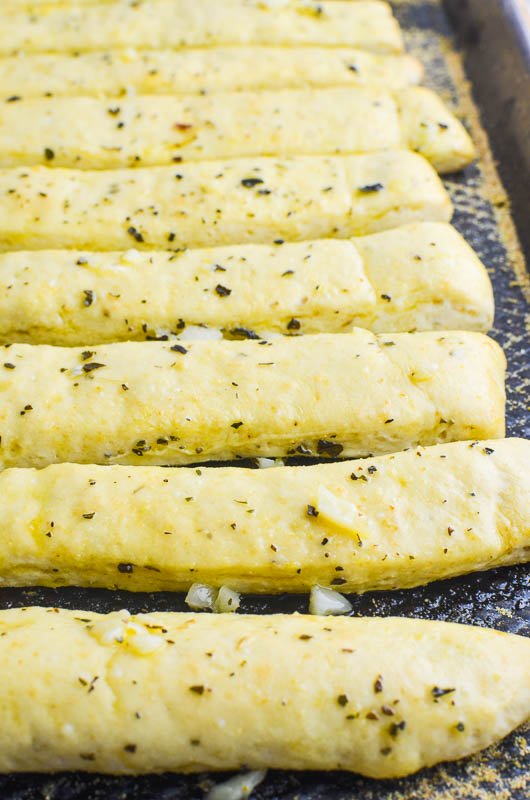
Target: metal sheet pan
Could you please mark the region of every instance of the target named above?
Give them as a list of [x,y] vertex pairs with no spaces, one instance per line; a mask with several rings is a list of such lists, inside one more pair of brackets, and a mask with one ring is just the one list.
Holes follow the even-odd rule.
[[[527,0],[447,0],[444,8],[440,0],[395,0],[395,11],[406,33],[408,48],[427,65],[427,83],[441,92],[463,117],[480,149],[479,161],[460,175],[448,177],[446,183],[456,203],[455,224],[487,264],[495,288],[497,311],[493,335],[504,347],[509,361],[508,390],[508,434],[530,437],[530,334],[526,323],[530,309],[530,282],[515,232],[510,206],[530,260],[530,229],[526,227],[530,197],[530,77],[527,69],[521,11]],[[271,772],[253,796],[254,800],[413,800],[466,800],[495,797],[499,800],[523,800],[530,795],[528,760],[530,752],[530,726],[478,756],[457,763],[442,765],[401,781],[379,782],[345,774]],[[530,636],[530,580],[528,567],[520,566],[460,578],[413,590],[353,596],[354,614],[412,616],[472,623]],[[1,800],[200,800],[216,776],[208,775],[185,777],[174,775],[122,778],[77,774],[52,775],[17,775],[0,777]],[[40,589],[10,590],[0,590],[0,608],[37,604],[104,611],[127,607],[132,611],[185,610],[182,596],[166,593],[150,595],[75,589],[50,590]],[[264,598],[246,596],[241,610],[252,613],[307,610],[307,596]],[[461,46],[478,107],[473,103],[455,47],[455,33]],[[502,189],[480,117],[491,135],[493,151],[509,194]]]

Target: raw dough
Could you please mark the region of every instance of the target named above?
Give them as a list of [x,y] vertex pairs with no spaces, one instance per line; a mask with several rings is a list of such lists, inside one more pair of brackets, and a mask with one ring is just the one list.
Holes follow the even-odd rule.
[[375,778],[399,777],[444,760],[458,759],[494,743],[530,717],[530,640],[490,630],[439,622],[402,618],[372,619],[155,613],[130,617],[125,611],[107,615],[54,609],[28,608],[0,612],[1,709],[0,764],[1,772],[76,770],[133,774],[149,772],[221,770],[247,768],[350,770]]
[[101,171],[54,169],[39,166],[0,170],[0,249],[93,248],[104,250],[124,249],[134,246],[142,249],[196,247],[226,244],[335,237],[342,238],[371,233],[419,220],[450,221],[452,204],[437,174],[425,159],[408,151],[390,151],[376,154],[339,157],[253,158],[197,162],[166,167]]
[[54,7],[4,14],[0,28],[0,54],[10,54],[20,50],[27,52],[79,52],[110,48],[131,47],[160,49],[199,46],[236,45],[307,45],[352,46],[383,53],[400,53],[404,49],[401,31],[388,3],[370,0],[349,3],[332,1],[279,3],[271,0],[179,0],[157,0],[156,2],[140,3],[120,2],[79,7]]
[[410,450],[373,459],[312,466],[280,467],[257,470],[236,468],[165,468],[60,464],[40,470],[12,469],[0,472],[0,585],[93,586],[141,591],[183,591],[195,582],[228,587],[246,592],[304,592],[316,584],[351,591],[404,588],[468,572],[530,560],[530,442],[520,439],[462,442]]
[[[326,240],[278,245],[238,245],[198,250],[140,252],[136,250],[109,253],[77,251],[20,251],[0,254],[0,342],[26,342],[36,344],[79,345],[170,336],[189,336],[204,333],[193,326],[221,329],[226,337],[266,337],[270,332],[290,334],[330,332],[340,333],[357,326],[380,332],[443,329],[488,331],[493,323],[494,305],[492,287],[484,265],[455,229],[446,223],[418,223],[351,240]],[[230,287],[230,294],[219,294],[218,286]]]
[[23,99],[0,105],[0,167],[39,165],[84,169],[109,169],[129,167],[167,165],[179,160],[190,161],[258,156],[332,155],[365,153],[409,147],[425,156],[439,172],[456,171],[468,165],[474,158],[473,143],[463,126],[435,93],[428,89],[415,87],[394,93],[372,87],[364,88],[289,89],[254,92],[232,92],[193,96],[147,95],[117,99],[81,97]]
[[279,338],[271,341],[153,342],[127,342],[83,348],[70,348],[17,344],[4,349],[0,371],[0,466],[42,466],[58,462],[146,464],[181,464],[255,456],[316,455],[359,456],[389,452],[411,446],[466,439],[497,438],[504,436],[504,355],[499,345],[481,333],[451,332],[375,335],[357,328],[351,333]]
[[424,72],[421,63],[409,55],[382,55],[351,48],[307,47],[291,48],[266,46],[256,47],[242,47],[187,48],[183,50],[137,50],[130,48],[72,55],[56,53],[26,54],[3,58],[0,62],[0,95],[6,98],[45,96],[121,96],[125,91],[145,94],[186,94],[204,91],[251,90],[337,86],[377,85],[387,89],[397,89],[420,82]]

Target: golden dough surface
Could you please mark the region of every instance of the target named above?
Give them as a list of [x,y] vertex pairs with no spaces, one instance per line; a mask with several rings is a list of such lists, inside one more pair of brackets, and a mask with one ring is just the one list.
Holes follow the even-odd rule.
[[116,99],[81,97],[27,99],[3,104],[0,109],[0,167],[39,165],[84,169],[106,169],[173,164],[178,158],[186,161],[253,156],[333,155],[367,153],[404,147],[421,152],[439,172],[456,171],[470,163],[474,155],[473,143],[464,128],[435,93],[425,88],[413,87],[394,94],[382,89],[370,88],[287,89],[261,92],[232,92],[186,97],[148,95]]
[[2,11],[12,13],[23,10],[41,9],[42,6],[58,6],[68,8],[68,6],[94,5],[98,4],[113,3],[118,0],[2,0]]
[[494,631],[440,622],[398,618],[377,619],[326,618],[301,615],[256,616],[156,613],[132,617],[123,611],[105,615],[56,609],[28,608],[0,612],[1,708],[0,771],[80,770],[128,774],[151,772],[219,770],[245,768],[344,769],[375,778],[399,777],[442,761],[461,758],[494,743],[528,718],[530,711],[530,640]]
[[400,53],[404,49],[401,32],[388,3],[377,0],[361,0],[352,4],[334,1],[277,3],[269,0],[223,0],[222,4],[214,0],[157,0],[147,3],[122,2],[65,8],[59,6],[5,14],[0,29],[0,54],[10,54],[20,50],[27,52],[83,52],[109,48],[130,47],[155,49],[226,45],[303,45],[352,46],[383,53]]
[[42,466],[58,462],[145,464],[181,464],[255,456],[379,454],[411,446],[463,439],[498,438],[504,436],[504,353],[492,339],[475,332],[452,332],[374,335],[360,328],[350,333],[278,338],[262,344],[258,341],[166,342],[127,342],[83,348],[68,348],[15,344],[5,349],[0,371],[0,466]]
[[170,336],[192,336],[204,333],[195,326],[206,326],[212,336],[219,329],[227,338],[264,337],[273,333],[297,333],[344,332],[356,326],[378,331],[399,331],[445,329],[467,329],[487,332],[492,325],[494,306],[491,283],[484,266],[457,231],[445,223],[418,223],[351,240],[325,240],[277,245],[238,245],[176,252],[130,250],[110,253],[78,251],[19,251],[0,254],[0,342],[24,342],[36,344],[79,345]]
[[11,469],[0,472],[0,586],[39,585],[76,585],[140,591],[185,591],[196,582],[248,592],[305,592],[317,584],[350,592],[411,587],[454,575],[530,560],[530,442],[519,439],[461,442],[410,450],[373,459],[307,466],[254,469],[208,467],[168,470],[164,468],[59,464],[41,470]]
[[5,97],[78,96],[116,97],[131,89],[142,94],[192,94],[204,91],[241,91],[292,88],[377,85],[389,90],[399,89],[420,82],[423,72],[420,62],[408,55],[382,55],[353,48],[242,46],[236,47],[192,48],[181,50],[153,50],[117,49],[73,55],[57,53],[23,54],[0,59],[0,95]]
[[298,157],[280,160],[266,157],[199,162],[163,167],[101,171],[81,171],[39,166],[0,170],[0,249],[93,248],[96,241],[100,250],[126,249],[132,245],[144,249],[167,247],[192,247],[333,237],[344,238],[380,231],[417,220],[450,221],[452,204],[437,174],[425,159],[408,151],[390,151],[368,155],[325,157]]

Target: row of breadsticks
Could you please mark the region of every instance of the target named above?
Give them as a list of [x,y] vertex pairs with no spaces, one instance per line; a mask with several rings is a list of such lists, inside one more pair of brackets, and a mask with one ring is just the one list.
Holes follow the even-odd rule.
[[[530,551],[530,442],[504,437],[504,354],[486,334],[493,321],[493,293],[485,267],[450,223],[453,205],[437,173],[463,168],[474,158],[467,131],[433,92],[420,86],[422,66],[404,52],[401,31],[387,4],[370,0],[192,0],[4,0],[0,25],[0,521],[0,586],[84,586],[137,591],[186,590],[191,608],[234,611],[239,592],[312,592],[311,615],[108,614],[36,608],[0,612],[0,771],[80,769],[121,773],[251,768],[346,769],[374,777],[393,777],[480,750],[526,720],[530,707],[530,643],[521,637],[421,620],[338,618],[352,606],[338,592],[401,588],[528,559]],[[239,798],[263,776],[257,772],[231,788]],[[309,466],[283,466],[289,456],[329,460]],[[265,469],[206,464],[246,458]]]

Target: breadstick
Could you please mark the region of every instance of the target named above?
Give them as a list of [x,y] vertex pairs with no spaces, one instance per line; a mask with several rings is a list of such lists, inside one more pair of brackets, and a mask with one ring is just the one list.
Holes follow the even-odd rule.
[[67,7],[73,5],[77,6],[84,5],[110,3],[117,2],[117,0],[2,0],[2,12],[13,12],[22,9],[37,9],[42,6],[48,6],[50,5]]
[[142,464],[179,464],[257,456],[314,455],[343,456],[379,454],[420,444],[476,438],[498,438],[504,436],[504,353],[494,341],[479,333],[456,332],[374,335],[360,328],[351,333],[279,338],[266,343],[258,341],[168,342],[126,342],[81,349],[17,344],[5,349],[0,371],[0,466],[42,466],[58,462]]
[[186,590],[195,582],[250,592],[305,592],[316,584],[351,591],[405,588],[460,574],[530,560],[530,442],[520,439],[462,442],[416,449],[373,459],[312,466],[262,469],[129,467],[68,464],[52,465],[42,470],[12,469],[0,473],[0,495],[2,502],[0,549],[0,586],[40,585],[51,586],[72,585],[141,591]]
[[407,147],[422,153],[440,173],[464,168],[475,157],[472,141],[462,125],[448,110],[437,95],[428,89],[415,87],[394,94],[375,88],[339,88],[219,93],[210,95],[177,97],[148,95],[118,99],[79,97],[32,99],[3,104],[0,109],[0,167],[39,165],[85,169],[107,169],[171,164],[177,160],[191,161],[252,156],[334,155],[364,153]]
[[21,55],[0,59],[0,97],[16,102],[15,97],[62,96],[120,96],[126,91],[135,91],[142,94],[183,94],[218,91],[233,91],[313,87],[377,85],[392,90],[419,83],[424,73],[420,62],[408,55],[382,55],[351,48],[304,47],[294,48],[260,46],[255,47],[196,48],[176,51],[166,50],[115,50],[81,54],[74,56],[61,53]]
[[383,53],[400,53],[404,49],[401,32],[388,4],[377,0],[366,0],[349,4],[335,1],[278,3],[270,0],[223,0],[222,4],[214,0],[158,0],[147,3],[118,2],[111,4],[88,5],[80,8],[53,7],[4,14],[0,28],[0,54],[11,54],[20,50],[27,52],[84,52],[109,48],[131,47],[152,49],[226,45],[283,45],[351,46]]
[[298,157],[281,161],[273,158],[235,159],[227,161],[207,161],[163,167],[107,171],[85,171],[32,167],[0,170],[0,249],[91,248],[96,241],[100,250],[126,249],[132,245],[144,249],[171,247],[199,247],[224,244],[308,239],[331,236],[342,238],[379,231],[417,220],[449,221],[452,211],[450,199],[435,171],[423,158],[408,151],[392,151],[376,154],[338,157]]
[[[484,266],[457,231],[444,223],[418,223],[352,240],[326,240],[278,245],[242,245],[178,252],[149,252],[20,251],[0,254],[0,342],[22,341],[35,344],[78,345],[188,335],[203,333],[192,326],[206,326],[205,336],[219,329],[226,338],[258,338],[272,332],[290,334],[346,331],[356,326],[382,332],[443,329],[478,330],[486,332],[492,326],[494,304],[491,284]],[[230,295],[215,290],[218,285],[230,287]]]
[[1,772],[76,770],[129,774],[260,768],[349,770],[374,778],[398,778],[435,763],[465,757],[499,740],[529,718],[530,708],[530,641],[526,638],[471,626],[404,618],[327,618],[295,615],[255,616],[161,613],[132,616],[124,611],[106,615],[35,607],[0,612],[0,644],[2,725],[0,729],[0,768]]

